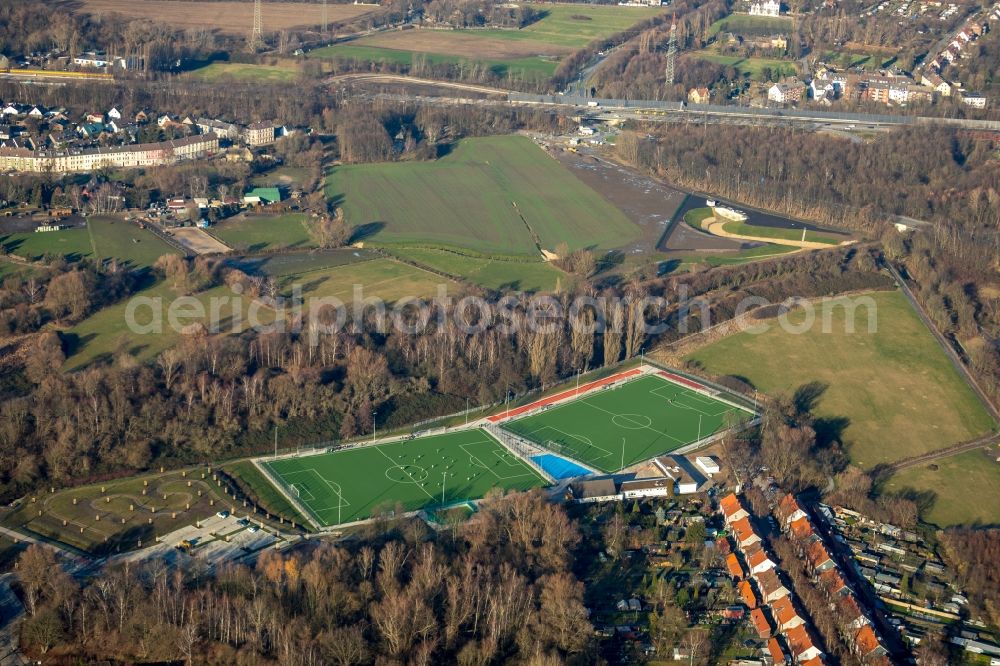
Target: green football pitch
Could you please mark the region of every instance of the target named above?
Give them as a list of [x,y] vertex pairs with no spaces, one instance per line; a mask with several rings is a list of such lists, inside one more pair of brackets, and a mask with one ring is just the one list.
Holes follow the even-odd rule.
[[393,509],[399,504],[406,512],[429,506],[482,498],[490,489],[525,490],[546,485],[546,480],[520,459],[481,429],[475,429],[307,456],[262,461],[263,465],[312,516],[321,525],[331,525],[367,519],[382,509]]
[[570,457],[603,472],[612,472],[640,461],[675,450],[753,417],[753,413],[655,375],[647,375],[619,386],[600,390],[532,415],[504,423],[503,428],[556,453]]

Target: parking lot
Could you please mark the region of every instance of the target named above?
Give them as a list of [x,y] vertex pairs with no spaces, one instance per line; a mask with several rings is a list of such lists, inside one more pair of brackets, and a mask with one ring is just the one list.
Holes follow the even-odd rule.
[[213,567],[220,563],[237,561],[254,556],[263,549],[285,541],[286,536],[234,515],[214,515],[195,524],[178,529],[160,538],[158,544],[120,556],[126,561],[137,562],[155,558],[164,562],[169,566],[178,565],[197,560]]

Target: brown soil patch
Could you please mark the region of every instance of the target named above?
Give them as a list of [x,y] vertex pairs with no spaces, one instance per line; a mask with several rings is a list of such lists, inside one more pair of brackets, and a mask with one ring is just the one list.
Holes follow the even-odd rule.
[[551,56],[563,55],[570,52],[570,48],[552,45],[541,41],[516,39],[511,40],[480,36],[473,31],[466,32],[412,29],[404,31],[382,33],[353,43],[366,46],[373,46],[424,53],[437,53],[477,59],[512,59],[542,55]]
[[[245,34],[251,31],[253,23],[253,3],[249,1],[243,2],[205,2],[174,0],[80,0],[76,11],[91,13],[117,13],[126,17],[146,19],[167,24],[180,29],[196,28],[201,29],[211,29],[230,34]],[[262,6],[262,19],[264,32],[269,32],[301,26],[319,26],[322,21],[322,3],[276,2],[264,2]],[[373,11],[372,5],[332,4],[328,4],[328,17],[331,22],[348,20]]]
[[197,254],[223,253],[229,251],[229,247],[201,229],[193,227],[187,227],[170,230],[174,237],[178,242],[190,251]]

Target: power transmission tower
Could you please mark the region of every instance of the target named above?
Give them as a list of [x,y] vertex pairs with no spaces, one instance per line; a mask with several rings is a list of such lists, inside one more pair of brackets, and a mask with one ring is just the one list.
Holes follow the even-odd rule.
[[676,36],[676,21],[674,15],[671,25],[666,58],[665,77],[666,85],[669,86],[673,85],[675,78],[675,64],[677,51]]
[[249,44],[250,50],[255,50],[263,44],[262,31],[262,15],[261,0],[254,0],[253,28]]
[[323,35],[326,35],[328,31],[328,0],[322,0],[322,31]]

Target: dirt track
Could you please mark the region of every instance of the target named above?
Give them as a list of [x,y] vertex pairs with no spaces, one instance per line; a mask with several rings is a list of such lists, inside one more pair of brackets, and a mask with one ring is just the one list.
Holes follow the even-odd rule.
[[223,243],[202,230],[194,227],[187,228],[179,228],[172,230],[174,239],[194,254],[226,253],[231,249]]
[[[130,18],[143,19],[164,23],[180,29],[208,29],[230,34],[245,34],[251,32],[253,21],[253,4],[250,0],[242,1],[205,2],[176,0],[79,0],[76,11],[94,14],[103,13],[116,13]],[[300,26],[318,26],[322,21],[322,5],[318,2],[313,3],[297,2],[263,2],[262,7],[262,21],[264,31],[269,32]],[[378,7],[370,5],[336,4],[330,3],[328,7],[328,18],[331,23],[347,20],[372,11]]]
[[830,244],[806,241],[801,241],[743,235],[733,234],[726,231],[724,227],[728,220],[724,220],[720,221],[715,218],[707,218],[704,220],[705,226],[705,230],[712,234],[717,236],[755,242],[768,243],[797,247],[805,249],[829,249],[836,246]]

